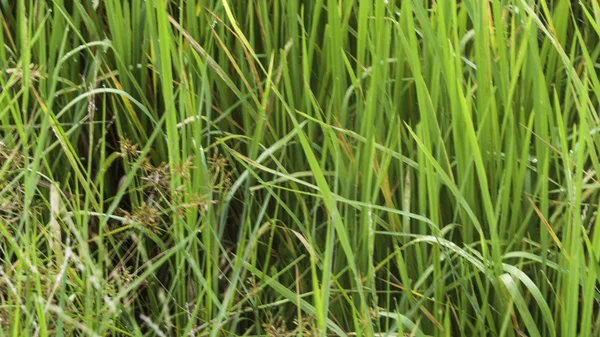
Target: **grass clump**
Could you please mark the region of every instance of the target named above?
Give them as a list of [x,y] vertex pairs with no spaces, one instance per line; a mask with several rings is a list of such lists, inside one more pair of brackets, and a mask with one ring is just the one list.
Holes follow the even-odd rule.
[[161,0],[47,1],[0,0],[0,336],[524,336],[597,336],[600,329],[598,274],[600,239],[595,233],[599,195],[599,26],[600,8],[595,0],[572,1],[435,1]]

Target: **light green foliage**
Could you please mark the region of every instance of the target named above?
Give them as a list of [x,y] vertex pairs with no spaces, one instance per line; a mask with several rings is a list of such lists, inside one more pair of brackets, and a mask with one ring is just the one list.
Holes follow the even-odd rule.
[[600,294],[598,290],[600,239],[594,229],[598,223],[600,126],[600,5],[598,1],[468,0],[311,0],[102,0],[0,0],[0,336],[436,336],[598,336],[600,332]]

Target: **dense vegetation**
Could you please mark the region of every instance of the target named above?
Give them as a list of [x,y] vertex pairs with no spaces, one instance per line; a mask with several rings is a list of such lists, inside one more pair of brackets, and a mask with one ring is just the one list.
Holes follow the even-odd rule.
[[0,336],[403,336],[597,336],[600,332],[600,236],[595,234],[599,195],[600,6],[597,0],[464,0],[370,0],[0,0]]

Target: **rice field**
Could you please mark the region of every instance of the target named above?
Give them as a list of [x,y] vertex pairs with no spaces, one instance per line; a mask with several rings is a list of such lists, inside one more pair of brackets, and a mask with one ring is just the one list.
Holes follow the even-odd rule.
[[574,336],[600,336],[600,235],[595,235],[600,192],[600,3],[596,0],[375,0],[0,0],[0,337],[45,336],[366,336]]

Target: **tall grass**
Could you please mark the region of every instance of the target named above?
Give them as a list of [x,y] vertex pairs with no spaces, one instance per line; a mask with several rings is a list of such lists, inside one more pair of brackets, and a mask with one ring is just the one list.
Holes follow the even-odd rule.
[[595,235],[599,195],[600,4],[595,0],[404,1],[196,0],[0,0],[0,336],[434,336],[597,336],[600,332],[599,290],[600,236]]

